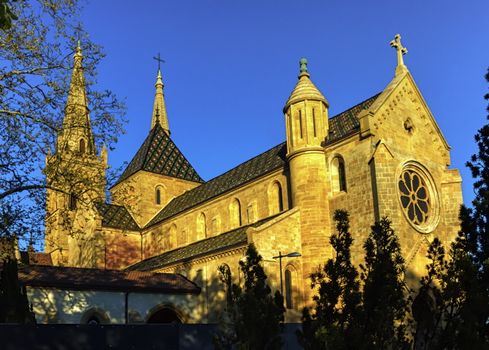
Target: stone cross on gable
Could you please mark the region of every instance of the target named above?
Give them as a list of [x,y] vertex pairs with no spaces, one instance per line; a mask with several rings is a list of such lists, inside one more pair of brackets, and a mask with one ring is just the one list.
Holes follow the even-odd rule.
[[402,46],[401,41],[401,36],[400,34],[396,34],[394,40],[390,41],[390,46],[395,48],[397,52],[397,60],[396,75],[407,70],[407,68],[404,64],[403,59],[403,55],[404,55],[408,52],[407,48]]
[[158,53],[157,57],[153,57],[153,59],[155,59],[158,63],[158,71],[160,71],[160,65],[161,63],[165,63],[165,62],[162,58],[161,60],[160,53]]

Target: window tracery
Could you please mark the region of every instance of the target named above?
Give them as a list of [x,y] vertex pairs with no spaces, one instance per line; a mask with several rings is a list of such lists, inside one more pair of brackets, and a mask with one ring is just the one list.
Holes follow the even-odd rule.
[[428,172],[420,166],[413,162],[405,164],[398,178],[397,185],[399,193],[399,202],[404,215],[414,228],[421,232],[430,232],[435,228],[438,221],[439,211],[436,191]]

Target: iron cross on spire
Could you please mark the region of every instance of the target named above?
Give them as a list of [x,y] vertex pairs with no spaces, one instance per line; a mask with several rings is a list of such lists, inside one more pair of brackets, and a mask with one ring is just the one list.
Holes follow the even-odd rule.
[[397,64],[396,73],[398,73],[398,70],[403,70],[407,68],[404,64],[403,59],[403,55],[404,55],[408,52],[407,48],[402,46],[401,41],[401,36],[400,34],[396,34],[394,40],[390,41],[390,46],[395,48],[397,52]]
[[165,62],[162,58],[161,60],[160,53],[158,53],[157,57],[154,57],[152,58],[158,62],[158,71],[160,71],[160,65],[161,63],[165,63]]

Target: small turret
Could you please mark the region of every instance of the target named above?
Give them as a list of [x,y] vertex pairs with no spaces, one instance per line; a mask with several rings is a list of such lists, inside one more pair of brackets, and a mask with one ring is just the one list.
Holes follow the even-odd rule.
[[299,80],[296,85],[287,101],[283,110],[286,118],[287,139],[288,153],[290,154],[313,147],[320,147],[328,133],[328,111],[329,103],[323,95],[317,88],[310,79],[310,75],[307,69],[307,60],[303,57],[300,61],[300,73],[298,77]]
[[307,68],[307,60],[303,58],[300,62],[300,69],[299,80],[287,101],[283,110],[285,115],[287,138],[287,158],[289,165],[291,198],[293,207],[299,208],[301,213],[302,263],[303,279],[307,280],[312,272],[329,257],[326,250],[320,247],[320,242],[328,242],[330,219],[328,196],[328,189],[329,185],[325,153],[322,145],[328,133],[328,103],[326,99],[311,81]]

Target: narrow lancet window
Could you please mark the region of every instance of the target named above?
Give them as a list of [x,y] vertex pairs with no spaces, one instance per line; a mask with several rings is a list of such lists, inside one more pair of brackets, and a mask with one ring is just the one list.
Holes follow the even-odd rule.
[[80,139],[79,144],[79,152],[81,153],[85,153],[86,148],[85,141],[84,139]]
[[293,295],[293,282],[292,273],[290,269],[286,269],[285,272],[285,294],[286,308],[288,309],[292,309],[294,308]]
[[158,187],[156,190],[155,201],[156,199],[156,204],[159,205],[161,204],[161,191]]
[[231,228],[235,228],[241,226],[242,222],[241,213],[241,207],[240,203],[238,199],[234,199],[230,205],[229,209],[230,215],[230,224]]
[[345,162],[341,156],[336,156],[331,163],[331,171],[332,189],[333,193],[346,192],[347,190],[347,186],[345,166]]

